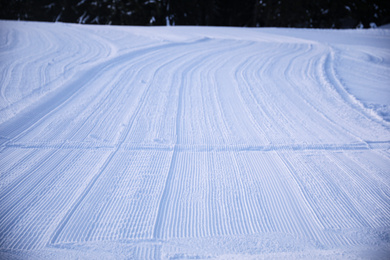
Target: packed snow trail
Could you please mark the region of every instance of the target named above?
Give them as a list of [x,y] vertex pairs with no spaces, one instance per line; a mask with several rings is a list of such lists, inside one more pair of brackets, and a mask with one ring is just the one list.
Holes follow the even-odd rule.
[[385,258],[390,252],[390,112],[390,30],[319,30],[192,27],[121,27],[0,21],[0,258],[79,258],[183,259],[206,258],[327,258],[364,257]]

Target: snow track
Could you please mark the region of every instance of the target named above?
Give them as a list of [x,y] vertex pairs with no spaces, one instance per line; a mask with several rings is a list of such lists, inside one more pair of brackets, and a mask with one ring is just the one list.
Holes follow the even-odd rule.
[[378,71],[369,68],[362,77],[374,78],[377,86],[388,85],[390,47],[381,41],[390,41],[389,30],[347,31],[341,36],[339,31],[177,27],[173,28],[113,27],[0,21],[0,41],[0,257],[15,258],[34,257],[166,259],[254,257],[331,258],[373,256],[380,259],[390,252],[390,136],[386,105],[354,94],[372,88],[364,81],[353,80],[344,66],[353,57],[361,74],[368,63],[379,67]]

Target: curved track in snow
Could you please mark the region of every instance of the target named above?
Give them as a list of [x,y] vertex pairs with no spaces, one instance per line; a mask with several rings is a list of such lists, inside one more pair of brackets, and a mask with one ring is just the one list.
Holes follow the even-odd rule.
[[390,218],[390,135],[387,115],[353,94],[355,89],[370,88],[366,80],[354,80],[345,67],[351,56],[360,72],[368,64],[377,64],[379,70],[367,69],[362,78],[376,78],[376,84],[388,85],[390,47],[382,43],[390,40],[389,30],[351,31],[346,32],[275,29],[204,28],[188,27],[162,28],[86,26],[1,21],[0,45],[0,255],[7,257],[46,257],[53,254],[59,257],[106,257],[144,259],[228,257],[335,257],[340,254],[358,256],[368,251],[379,257],[389,252]]

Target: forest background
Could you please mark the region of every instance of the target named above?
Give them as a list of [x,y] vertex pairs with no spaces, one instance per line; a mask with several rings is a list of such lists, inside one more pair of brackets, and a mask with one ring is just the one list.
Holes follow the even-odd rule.
[[329,28],[368,28],[390,23],[390,0],[384,0],[260,0],[132,0],[126,1],[110,0],[0,0],[0,19],[63,22],[91,24],[134,25],[195,25],[218,26],[265,27]]

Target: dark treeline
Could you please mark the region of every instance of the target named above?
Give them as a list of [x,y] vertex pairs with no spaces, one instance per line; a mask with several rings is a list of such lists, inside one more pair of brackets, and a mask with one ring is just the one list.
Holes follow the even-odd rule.
[[46,21],[56,21],[77,23],[125,25],[207,25],[218,26],[281,27],[330,28],[341,28],[370,27],[390,23],[390,0],[130,0],[126,1],[114,0],[0,0],[0,19]]

